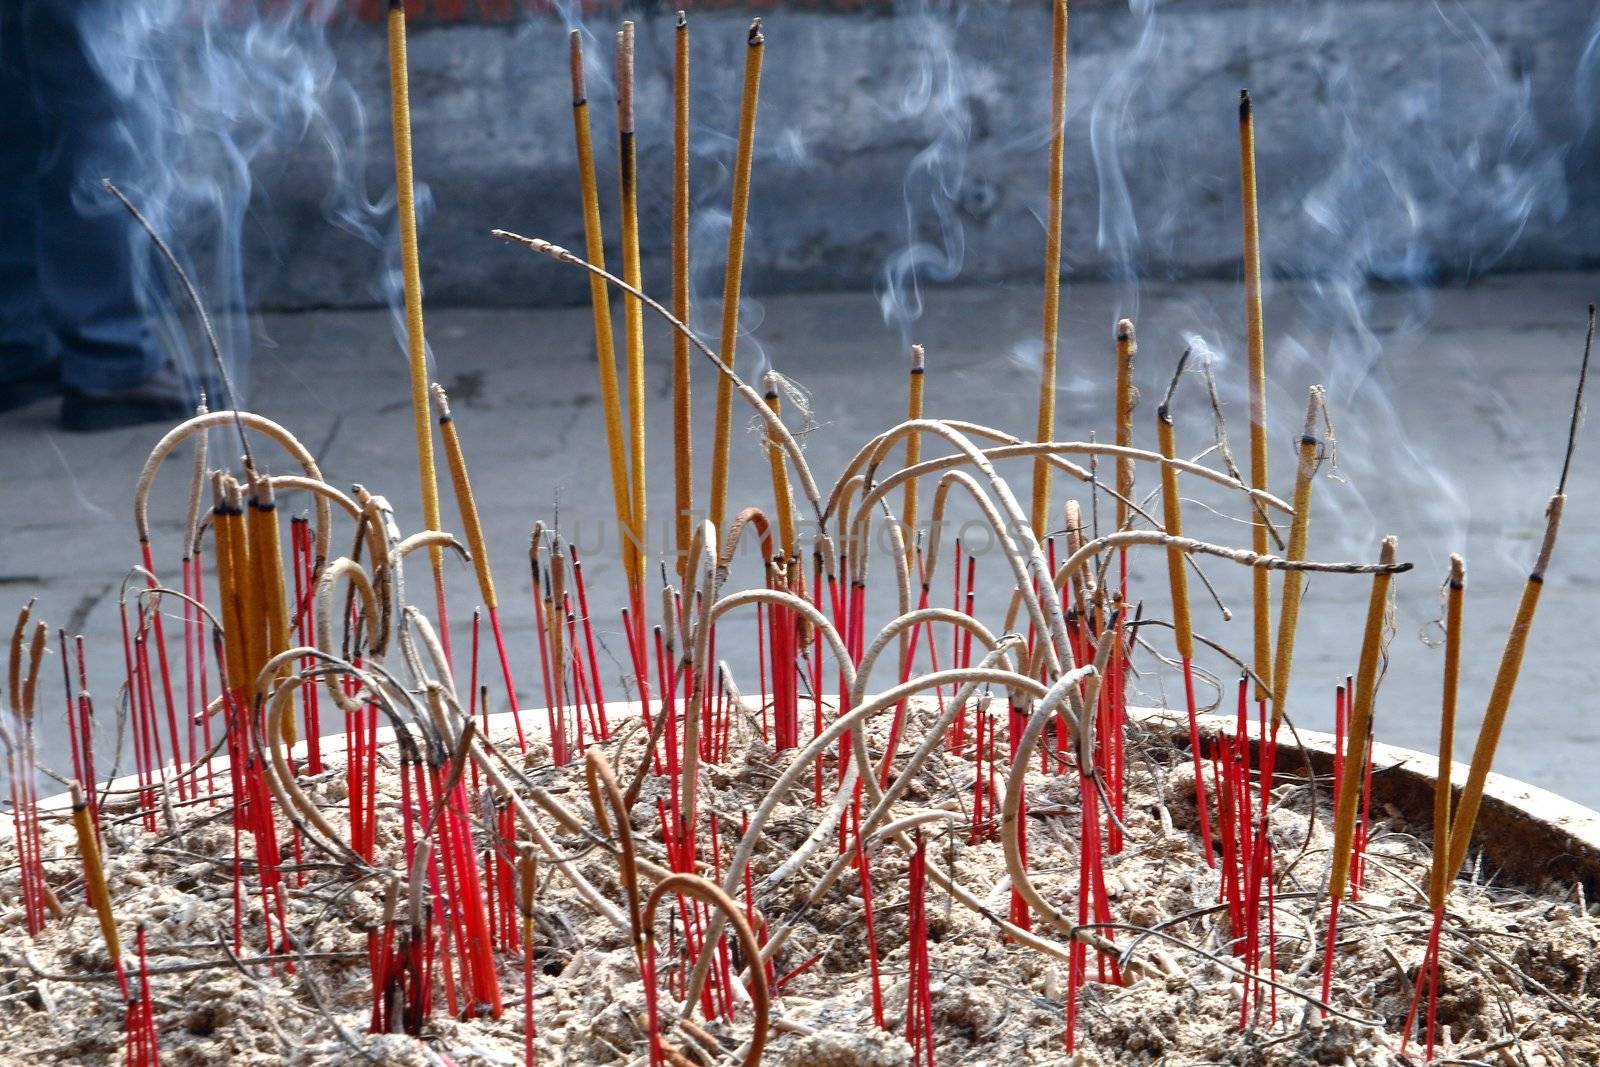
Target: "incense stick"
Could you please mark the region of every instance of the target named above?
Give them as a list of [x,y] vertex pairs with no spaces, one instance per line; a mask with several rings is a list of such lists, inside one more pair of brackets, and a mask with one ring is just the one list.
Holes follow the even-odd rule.
[[[1293,501],[1294,512],[1285,557],[1292,560],[1304,560],[1307,548],[1312,483],[1318,462],[1320,442],[1316,436],[1316,420],[1325,402],[1322,387],[1313,385],[1310,390],[1305,421],[1298,449],[1298,463]],[[1274,738],[1284,716],[1285,712],[1300,605],[1306,582],[1304,576],[1292,571],[1285,571],[1283,583],[1272,682],[1272,729]]]
[[[1266,393],[1258,211],[1252,100],[1248,90],[1240,90],[1239,127],[1246,306],[1250,429],[1251,487],[1264,491],[1268,481],[1268,449],[1266,431]],[[1256,700],[1264,700],[1273,688],[1270,618],[1270,579],[1263,571],[1253,576],[1254,668],[1256,675]],[[1268,533],[1265,518],[1257,512],[1252,521],[1252,548],[1261,555],[1268,551]]]
[[1363,756],[1369,744],[1380,661],[1383,654],[1385,624],[1392,573],[1388,568],[1395,561],[1397,542],[1391,535],[1383,541],[1379,559],[1381,569],[1375,571],[1370,595],[1348,732],[1347,750],[1354,758],[1346,758],[1335,820],[1335,838],[1328,892],[1333,901],[1342,899],[1347,885],[1357,805],[1360,798]]
[[[387,21],[394,164],[401,249],[401,263],[412,404],[424,525],[431,530],[442,529],[433,449],[432,424],[429,416],[427,346],[425,339],[415,203],[407,58],[406,16],[402,0],[390,0]],[[444,610],[443,555],[437,546],[428,547],[438,606],[440,633],[448,646],[448,627]]]
[[[604,279],[590,275],[590,292],[601,398],[616,525],[622,544],[625,569],[629,568],[631,547],[636,544],[631,507],[631,491],[624,441],[622,413],[609,296]],[[584,222],[586,258],[603,269],[605,254],[585,81],[581,31],[573,30],[569,37],[569,67],[576,148]]]
[[[1058,329],[1060,300],[1061,244],[1063,206],[1068,10],[1067,0],[1054,0],[1052,26],[1051,99],[1051,130],[1044,274],[1042,350],[1036,442],[1047,442],[1054,438]],[[1050,498],[1050,468],[1042,457],[1034,459],[1031,522],[1036,533],[1046,529]]]
[[[689,193],[689,85],[690,43],[686,13],[678,11],[675,38],[673,183],[672,308],[674,316],[685,323],[689,321],[690,260],[689,255],[690,204]],[[680,579],[687,576],[687,555],[692,537],[694,498],[692,454],[691,370],[688,339],[674,330],[672,375],[674,460],[674,513],[676,569]]]
[[1589,305],[1586,339],[1565,453],[1558,485],[1546,508],[1546,527],[1538,556],[1526,582],[1508,635],[1477,739],[1468,777],[1452,820],[1447,871],[1452,880],[1464,862],[1490,768],[1519,675],[1529,633],[1544,584],[1545,573],[1552,557],[1566,501],[1566,486],[1582,414],[1584,392],[1596,328],[1596,306]]
[[[646,546],[646,456],[643,309],[638,298],[625,293],[623,297],[625,339],[627,356],[630,483],[630,505],[633,543],[628,550],[630,596],[639,596],[643,586]],[[633,21],[624,21],[616,37],[617,117],[623,277],[632,286],[642,289],[637,194],[637,159],[634,106],[634,68],[635,38]],[[636,612],[636,622],[643,626],[642,602]]]
[[1444,907],[1452,872],[1447,865],[1451,833],[1451,783],[1453,760],[1453,739],[1457,706],[1461,651],[1462,615],[1465,581],[1464,561],[1460,555],[1452,553],[1446,585],[1445,637],[1438,766],[1435,785],[1433,855],[1429,887],[1430,906],[1437,912]]
[[[914,421],[923,418],[925,380],[925,356],[923,345],[912,345],[908,382],[907,421]],[[908,554],[914,549],[917,538],[918,506],[918,480],[909,478],[904,486],[901,518]],[[905,447],[905,467],[913,467],[921,460],[921,435],[909,435]]]
[[[765,37],[758,17],[752,21],[748,33],[738,139],[732,179],[733,185],[723,291],[719,351],[721,359],[729,368],[734,368],[754,137]],[[726,514],[732,419],[732,384],[726,376],[719,376],[717,386],[709,513],[713,527],[721,532]]]

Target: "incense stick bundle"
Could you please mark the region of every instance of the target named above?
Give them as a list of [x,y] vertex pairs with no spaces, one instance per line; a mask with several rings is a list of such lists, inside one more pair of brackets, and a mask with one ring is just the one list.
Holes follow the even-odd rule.
[[[1035,440],[1043,442],[1052,440],[1054,433],[1058,330],[1060,302],[1061,240],[1063,207],[1068,8],[1067,0],[1055,0],[1052,6],[1051,125],[1043,305],[1043,325],[1038,415]],[[1039,456],[1034,461],[1031,518],[1036,535],[1045,530],[1050,502],[1050,467],[1045,457]]]
[[[258,476],[252,483],[249,510],[249,538],[252,551],[254,582],[258,591],[262,614],[254,617],[261,636],[261,659],[256,667],[290,647],[289,611],[284,582],[280,535],[274,491],[270,479]],[[298,737],[294,714],[284,714],[282,733],[285,744],[293,745]],[[276,674],[279,679],[287,676],[291,666],[285,663]]]
[[[622,415],[609,296],[604,279],[590,275],[590,291],[602,407],[616,523],[627,570],[632,545],[636,543],[631,508],[631,489],[625,452]],[[584,221],[586,258],[603,268],[605,252],[587,100],[581,32],[573,29],[569,37],[569,64],[576,149]]]
[[[689,33],[685,12],[678,11],[675,38],[672,255],[672,311],[681,322],[689,322],[690,265],[689,260],[690,203],[689,196]],[[674,514],[676,569],[680,579],[686,575],[687,557],[693,534],[694,493],[693,489],[691,375],[688,338],[678,331],[673,331],[672,377],[674,460]]]
[[[734,367],[754,137],[762,62],[765,42],[760,20],[753,19],[748,33],[739,129],[735,162],[722,302],[721,327],[718,354],[725,366]],[[709,514],[714,529],[722,531],[726,512],[732,421],[732,383],[726,375],[719,375],[717,384]]]
[[[1266,376],[1265,369],[1258,212],[1252,99],[1248,90],[1240,90],[1239,127],[1246,306],[1250,430],[1251,488],[1265,491],[1268,479],[1268,452],[1266,432]],[[1270,576],[1259,569],[1252,574],[1254,637],[1254,664],[1257,702],[1264,700],[1273,687],[1270,618]],[[1252,549],[1260,555],[1269,552],[1267,521],[1257,510],[1252,519]]]

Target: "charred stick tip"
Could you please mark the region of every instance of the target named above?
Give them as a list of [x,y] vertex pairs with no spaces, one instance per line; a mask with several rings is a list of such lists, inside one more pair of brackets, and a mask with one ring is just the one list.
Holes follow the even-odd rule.
[[1245,88],[1240,90],[1239,103],[1239,118],[1241,122],[1247,122],[1251,120],[1252,116],[1252,102],[1249,89]]
[[764,35],[761,24],[761,18],[753,18],[749,29],[747,42],[749,47],[755,48],[763,46],[765,42]]

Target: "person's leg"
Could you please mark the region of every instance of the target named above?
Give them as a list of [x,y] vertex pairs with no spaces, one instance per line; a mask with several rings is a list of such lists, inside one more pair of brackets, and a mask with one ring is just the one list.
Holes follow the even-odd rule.
[[46,350],[36,267],[37,178],[42,150],[39,126],[30,90],[26,51],[23,47],[21,5],[7,2],[0,6],[0,110],[0,188],[6,191],[0,198],[0,411],[14,408],[59,391],[59,370]]
[[105,176],[136,190],[136,156],[117,96],[93,60],[81,29],[108,0],[22,0],[24,37],[34,103],[40,115],[45,149],[38,187],[38,281],[43,314],[54,350],[62,357],[63,384],[70,390],[99,394],[138,389],[158,373],[162,362],[137,291],[137,279],[145,271],[150,253],[147,239],[100,183]]

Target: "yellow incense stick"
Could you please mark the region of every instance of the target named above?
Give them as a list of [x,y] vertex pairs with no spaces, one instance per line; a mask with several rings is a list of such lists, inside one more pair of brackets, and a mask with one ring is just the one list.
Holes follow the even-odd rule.
[[[249,538],[252,549],[253,573],[261,613],[254,628],[260,633],[262,658],[256,666],[264,665],[269,658],[290,647],[288,599],[284,586],[282,557],[275,497],[269,478],[257,477],[253,481],[249,512]],[[297,739],[297,725],[293,713],[282,715],[282,737],[286,744],[293,745]],[[287,674],[289,668],[286,663],[279,672],[280,676]],[[252,673],[249,680],[253,687],[256,678]]]
[[1453,762],[1453,738],[1457,705],[1465,576],[1463,558],[1452,553],[1446,585],[1445,636],[1438,770],[1436,775],[1433,832],[1433,853],[1430,874],[1430,905],[1437,914],[1444,906],[1452,874],[1447,865],[1451,833],[1451,778]]
[[534,949],[535,933],[535,894],[537,883],[537,867],[535,850],[531,844],[523,844],[518,849],[519,867],[519,909],[522,921],[522,932],[524,953],[531,955]]
[[[387,25],[395,172],[411,393],[424,525],[431,530],[441,529],[440,514],[427,390],[428,376],[415,206],[407,59],[406,19],[402,0],[390,0]],[[436,592],[442,597],[443,577],[441,549],[436,545],[428,546]]]
[[[1266,432],[1266,394],[1259,232],[1252,103],[1248,90],[1240,91],[1239,126],[1249,389],[1251,487],[1265,491],[1268,479],[1268,452]],[[1270,620],[1270,576],[1267,570],[1260,568],[1252,570],[1254,634],[1254,668],[1257,676],[1256,699],[1262,701],[1273,686]],[[1252,519],[1252,551],[1266,555],[1270,549],[1266,518],[1257,510]]]
[[[1055,0],[1053,10],[1051,89],[1051,130],[1044,280],[1042,350],[1038,417],[1035,438],[1041,442],[1052,440],[1054,433],[1058,330],[1060,295],[1061,238],[1063,205],[1068,9],[1067,0]],[[1036,535],[1045,530],[1049,508],[1051,467],[1043,455],[1034,459],[1031,522]]]
[[[1298,463],[1293,501],[1293,514],[1286,558],[1298,562],[1306,557],[1312,484],[1318,460],[1319,441],[1315,435],[1317,417],[1323,405],[1323,389],[1314,385],[1310,391],[1304,427],[1298,448]],[[1273,670],[1272,723],[1275,732],[1284,718],[1300,606],[1306,582],[1303,572],[1285,570]]]
[[[733,186],[723,292],[719,355],[727,366],[734,367],[751,168],[760,79],[765,40],[759,18],[752,21],[748,34],[739,130],[733,176]],[[732,385],[727,375],[719,375],[717,385],[709,512],[710,520],[720,536],[726,512],[732,421]]]
[[[590,290],[600,388],[617,531],[622,543],[625,568],[629,568],[631,545],[635,543],[630,502],[630,485],[625,453],[621,405],[608,292],[604,279],[590,275]],[[569,60],[576,148],[584,218],[586,258],[597,266],[604,268],[604,242],[588,111],[580,30],[569,35]]]
[[[768,435],[768,454],[780,535],[780,542],[783,559],[786,567],[797,558],[795,539],[795,526],[792,496],[787,473],[785,453],[769,428]],[[781,404],[775,375],[769,372],[765,377],[765,402],[774,415],[781,416]]]
[[[909,370],[907,420],[918,420],[923,417],[925,381],[925,353],[922,345],[912,345],[911,350],[911,365]],[[916,544],[916,531],[918,519],[918,479],[909,479],[904,487],[902,509],[902,524],[904,528],[905,548],[909,563]],[[907,434],[904,465],[909,468],[920,462],[922,437],[920,433]]]
[[1528,636],[1543,588],[1545,575],[1554,547],[1566,499],[1564,492],[1551,497],[1546,513],[1546,530],[1537,561],[1524,586],[1504,648],[1477,740],[1468,775],[1451,822],[1449,853],[1445,876],[1452,880],[1460,870],[1468,849],[1486,781],[1506,718],[1525,654]]
[[1556,490],[1547,505],[1545,533],[1538,556],[1526,582],[1507,639],[1476,744],[1467,780],[1451,823],[1447,878],[1453,879],[1462,866],[1470,842],[1487,777],[1519,675],[1529,634],[1556,541],[1566,501],[1565,489],[1570,471],[1583,410],[1583,399],[1596,330],[1596,306],[1589,305],[1587,331],[1563,463]]
[[[646,468],[644,343],[643,338],[643,305],[636,296],[624,293],[623,302],[628,374],[628,406],[630,453],[630,505],[633,540],[629,554],[629,586],[632,591],[642,590],[646,547]],[[624,281],[638,291],[642,289],[637,200],[637,159],[634,119],[634,23],[625,20],[616,36],[619,178],[621,205],[621,231]],[[637,622],[643,626],[642,612]]]
[[[1137,350],[1134,325],[1129,319],[1122,319],[1117,324],[1115,337],[1117,358],[1116,373],[1116,444],[1125,448],[1132,447],[1133,427],[1133,412],[1137,395],[1132,382],[1133,363]],[[1120,456],[1117,461],[1117,485],[1120,496],[1116,509],[1118,530],[1127,528],[1131,512],[1129,504],[1133,496],[1135,481],[1135,460]]]
[[1379,563],[1385,568],[1374,574],[1358,668],[1338,805],[1335,817],[1335,837],[1328,893],[1335,900],[1342,898],[1346,888],[1350,865],[1355,821],[1361,793],[1361,783],[1365,762],[1364,756],[1370,740],[1379,664],[1384,643],[1384,632],[1392,574],[1387,568],[1395,562],[1397,542],[1392,536],[1383,540]]
[[477,583],[486,609],[493,611],[499,606],[479,515],[458,434],[445,390],[436,381],[431,388],[433,399],[438,409],[438,420],[457,506],[473,562]]
[[70,785],[73,822],[84,871],[87,897],[97,915],[103,939],[109,956],[114,964],[120,962],[121,948],[107,884],[103,861],[83,790],[76,781]]
[[215,540],[217,583],[224,622],[224,643],[229,688],[238,696],[248,691],[247,624],[241,592],[241,572],[250,566],[243,534],[243,520],[230,491],[231,478],[218,473],[212,482],[215,499],[213,525]]
[[[674,106],[673,238],[672,311],[680,322],[689,322],[689,234],[690,212],[689,189],[689,34],[685,12],[678,11],[675,37]],[[680,577],[684,576],[693,528],[693,497],[691,371],[688,339],[681,331],[673,331],[673,355],[672,374],[674,462],[674,514],[676,569]]]
[[[1193,633],[1187,583],[1186,562],[1180,549],[1169,547],[1166,552],[1176,647],[1181,659],[1187,662],[1192,661],[1194,653]],[[1183,537],[1182,515],[1176,467],[1167,462],[1161,465],[1163,524],[1166,533],[1173,537]],[[1174,428],[1170,412],[1171,397],[1190,353],[1186,350],[1180,360],[1166,395],[1157,411],[1157,427],[1158,449],[1163,457],[1170,460],[1175,458]]]

